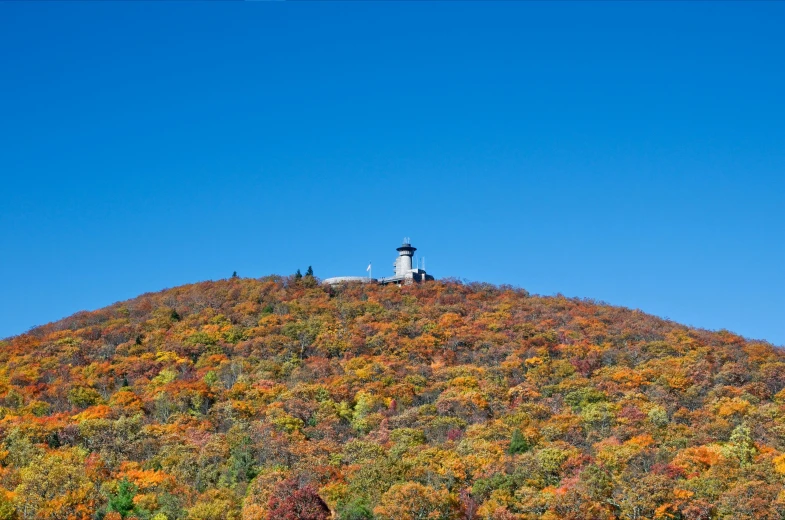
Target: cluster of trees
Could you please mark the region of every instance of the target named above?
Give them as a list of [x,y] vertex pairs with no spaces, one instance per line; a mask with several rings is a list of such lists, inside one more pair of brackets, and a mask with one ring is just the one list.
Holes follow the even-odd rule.
[[775,347],[728,333],[693,329],[636,311],[585,300],[534,296],[521,289],[446,281],[403,287],[362,284],[326,289],[306,276],[207,282],[149,294],[93,312],[83,312],[0,343],[0,519],[307,519],[379,520],[432,519],[781,519],[785,517],[785,355]]

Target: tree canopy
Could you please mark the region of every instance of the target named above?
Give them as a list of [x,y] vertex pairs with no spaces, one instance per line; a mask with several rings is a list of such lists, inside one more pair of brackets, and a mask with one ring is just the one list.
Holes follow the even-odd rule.
[[637,311],[581,299],[533,296],[521,289],[449,280],[402,287],[352,284],[330,289],[297,276],[256,279],[238,278],[188,285],[140,297],[93,312],[83,312],[0,342],[0,519],[274,519],[278,518],[399,519],[781,519],[785,513],[785,356],[779,348],[725,331],[713,332],[691,328]]

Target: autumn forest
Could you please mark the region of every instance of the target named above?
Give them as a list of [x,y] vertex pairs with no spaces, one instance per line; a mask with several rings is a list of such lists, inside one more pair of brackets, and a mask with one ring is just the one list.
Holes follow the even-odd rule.
[[768,343],[747,340],[730,332],[695,329],[637,311],[583,299],[535,296],[520,288],[447,280],[402,287],[361,285],[325,288],[311,274],[301,277],[234,278],[174,288],[72,316],[0,342],[0,519],[278,520],[667,519],[784,519],[785,511],[785,353]]

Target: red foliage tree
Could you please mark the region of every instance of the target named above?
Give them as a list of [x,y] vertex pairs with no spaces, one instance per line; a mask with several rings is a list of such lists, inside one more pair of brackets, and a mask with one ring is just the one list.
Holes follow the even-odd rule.
[[296,478],[290,478],[278,484],[268,502],[268,520],[327,520],[330,516],[330,510],[311,485],[300,487]]

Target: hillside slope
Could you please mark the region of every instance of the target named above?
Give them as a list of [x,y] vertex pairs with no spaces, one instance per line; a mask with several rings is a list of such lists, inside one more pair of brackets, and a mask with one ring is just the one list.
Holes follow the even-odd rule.
[[534,297],[520,289],[445,281],[407,287],[355,286],[326,290],[313,280],[272,277],[205,282],[149,294],[93,312],[83,312],[0,343],[0,518],[315,519],[332,517],[344,519],[525,519],[684,518],[782,519],[785,514],[785,354],[769,344],[748,341],[731,333],[697,330],[631,310],[564,297]]

